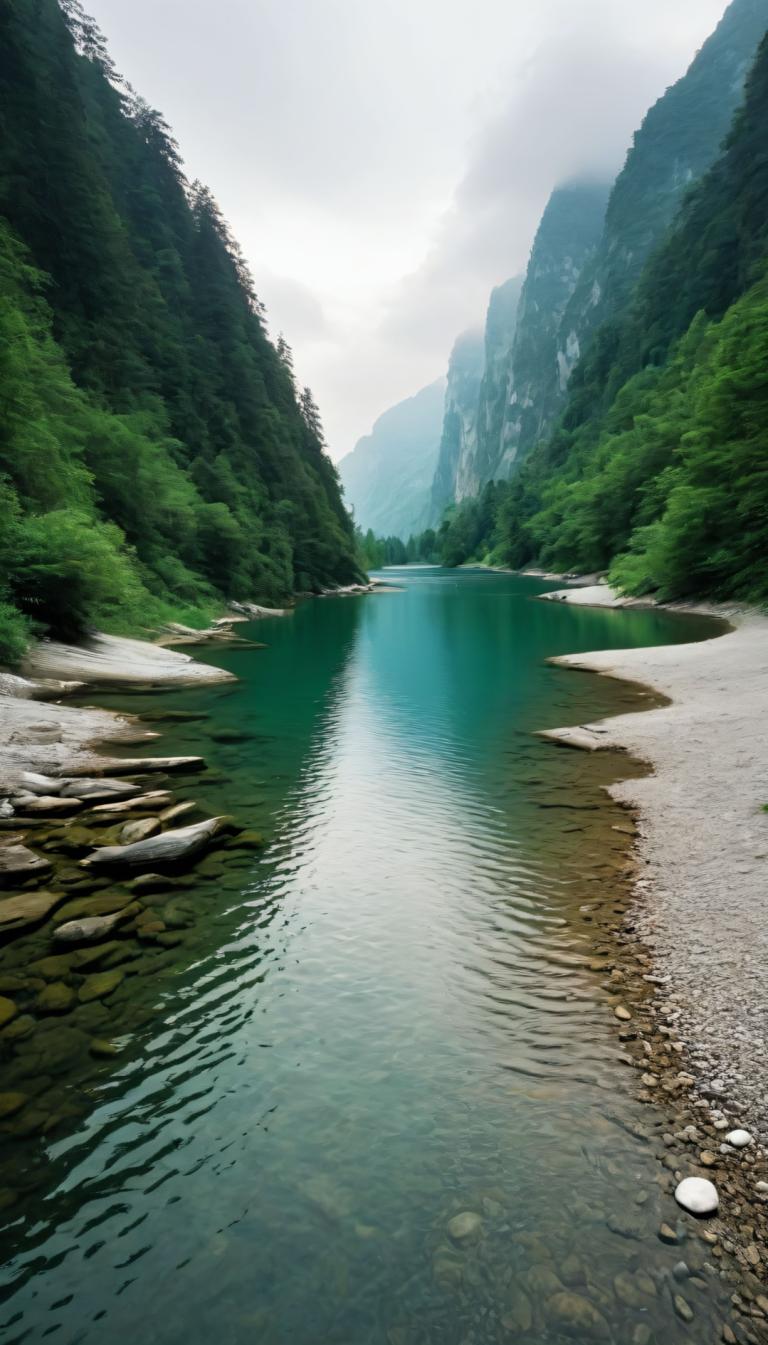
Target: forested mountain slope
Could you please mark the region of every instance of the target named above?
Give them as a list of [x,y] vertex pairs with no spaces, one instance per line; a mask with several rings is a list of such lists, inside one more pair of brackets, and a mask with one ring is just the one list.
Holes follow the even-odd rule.
[[633,140],[623,168],[614,185],[608,203],[602,237],[590,265],[585,268],[564,316],[559,339],[560,362],[566,376],[586,351],[597,328],[621,312],[630,297],[651,252],[660,243],[676,215],[686,191],[708,170],[718,155],[743,96],[744,81],[768,22],[767,0],[733,0],[716,29],[700,49],[684,76],[668,89],[649,110]]
[[491,526],[470,527],[479,515],[479,504],[470,519],[453,521],[445,533],[463,528],[465,554],[491,551],[497,560],[518,566],[535,560],[553,568],[610,569],[615,581],[633,593],[652,591],[666,597],[704,594],[765,600],[768,595],[768,154],[764,141],[768,110],[768,39],[763,40],[747,84],[746,99],[720,158],[686,198],[670,233],[646,264],[635,293],[619,318],[603,326],[574,376],[568,408],[556,433],[533,452],[513,482],[496,495]]
[[0,342],[0,579],[3,583],[0,658],[18,654],[32,620],[61,634],[77,634],[93,621],[129,626],[181,605],[204,608],[221,595],[275,599],[290,592],[353,579],[357,572],[351,524],[342,504],[335,470],[323,450],[322,428],[311,394],[296,389],[287,346],[271,344],[247,268],[209,191],[184,179],[178,150],[164,121],[115,74],[99,33],[72,0],[15,0],[0,6],[0,288],[3,332]]
[[445,388],[445,380],[439,379],[411,397],[387,410],[376,420],[371,433],[360,439],[351,453],[341,460],[338,466],[346,502],[353,511],[356,524],[364,531],[371,529],[378,535],[405,537],[426,527],[428,523],[430,493],[441,437]]

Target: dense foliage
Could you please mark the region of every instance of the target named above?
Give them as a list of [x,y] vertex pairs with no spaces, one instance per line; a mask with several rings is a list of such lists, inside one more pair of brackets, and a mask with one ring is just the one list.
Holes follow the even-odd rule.
[[538,446],[512,481],[498,485],[489,511],[482,498],[464,505],[440,528],[441,558],[445,564],[479,558],[517,567],[534,562],[554,569],[607,570],[621,587],[636,593],[654,591],[665,597],[705,594],[766,600],[768,591],[768,161],[763,132],[768,108],[768,40],[764,41],[749,81],[746,100],[719,161],[691,192],[669,237],[650,259],[622,319],[603,326],[575,374],[567,411],[553,436]]
[[351,581],[359,575],[354,539],[311,393],[297,390],[286,343],[271,344],[246,265],[209,191],[186,181],[169,127],[116,75],[97,30],[72,0],[15,0],[0,7],[0,103],[4,114],[0,152],[0,658],[18,658],[32,622],[61,635],[77,636],[95,621],[130,628],[180,608],[204,613],[221,596],[277,600],[291,592]]

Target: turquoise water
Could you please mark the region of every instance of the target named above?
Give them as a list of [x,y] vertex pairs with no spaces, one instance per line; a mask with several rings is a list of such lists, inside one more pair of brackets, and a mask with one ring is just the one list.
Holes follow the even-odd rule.
[[[698,1240],[667,1248],[655,1236],[661,1219],[676,1222],[646,1132],[657,1119],[635,1100],[601,979],[589,963],[612,944],[607,927],[625,898],[621,880],[626,854],[602,785],[629,766],[556,749],[532,731],[638,706],[638,690],[543,663],[559,652],[701,639],[712,627],[668,614],[579,610],[530,600],[549,586],[509,576],[410,569],[388,575],[402,591],[305,603],[291,617],[243,628],[270,647],[207,655],[239,673],[237,685],[135,698],[132,708],[152,715],[164,752],[202,752],[211,770],[173,785],[209,812],[230,812],[270,842],[261,854],[224,851],[204,860],[180,891],[191,917],[177,948],[129,947],[125,981],[99,1011],[41,1022],[31,1042],[62,1041],[65,1060],[39,1090],[39,1109],[52,1123],[4,1142],[0,1180],[8,1195],[0,1318],[4,1341],[220,1344],[475,1345],[500,1341],[710,1341],[721,1316],[720,1295]],[[696,1315],[687,1326],[673,1312],[671,1268],[683,1253],[700,1282],[683,1290]],[[4,1088],[29,1086],[28,1042],[6,1054]],[[476,1237],[457,1244],[447,1226],[462,1211],[480,1216]],[[115,1059],[93,1061],[86,1044],[95,1031],[120,1045]],[[575,1325],[563,1317],[566,1290],[598,1315]],[[28,959],[51,951],[46,934],[25,941]],[[200,713],[193,722],[155,719],[179,710]],[[617,1293],[623,1275],[635,1290]]]

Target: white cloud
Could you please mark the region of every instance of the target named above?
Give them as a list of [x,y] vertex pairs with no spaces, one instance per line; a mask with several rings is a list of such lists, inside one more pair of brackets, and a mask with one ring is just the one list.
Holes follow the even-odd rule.
[[116,62],[138,90],[165,113],[180,142],[190,173],[211,185],[244,248],[275,332],[283,330],[294,349],[298,376],[314,387],[336,457],[348,450],[382,410],[441,374],[457,331],[481,319],[489,289],[523,265],[543,206],[553,185],[576,172],[616,168],[645,109],[684,69],[725,8],[724,0],[591,0],[427,0],[138,0],[85,0],[108,37]]

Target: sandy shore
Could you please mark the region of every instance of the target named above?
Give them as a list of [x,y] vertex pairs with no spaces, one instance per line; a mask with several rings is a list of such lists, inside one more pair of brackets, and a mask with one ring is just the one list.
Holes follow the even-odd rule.
[[[768,1139],[768,815],[762,808],[768,801],[768,616],[709,608],[698,610],[728,616],[733,629],[702,643],[568,656],[555,660],[564,666],[586,669],[650,686],[670,700],[668,706],[548,734],[577,748],[625,750],[651,764],[653,775],[616,784],[611,791],[619,801],[636,809],[640,825],[638,898],[634,925],[653,957],[699,1091]],[[593,590],[589,598],[599,606],[601,593]],[[563,600],[580,601],[571,591]]]

